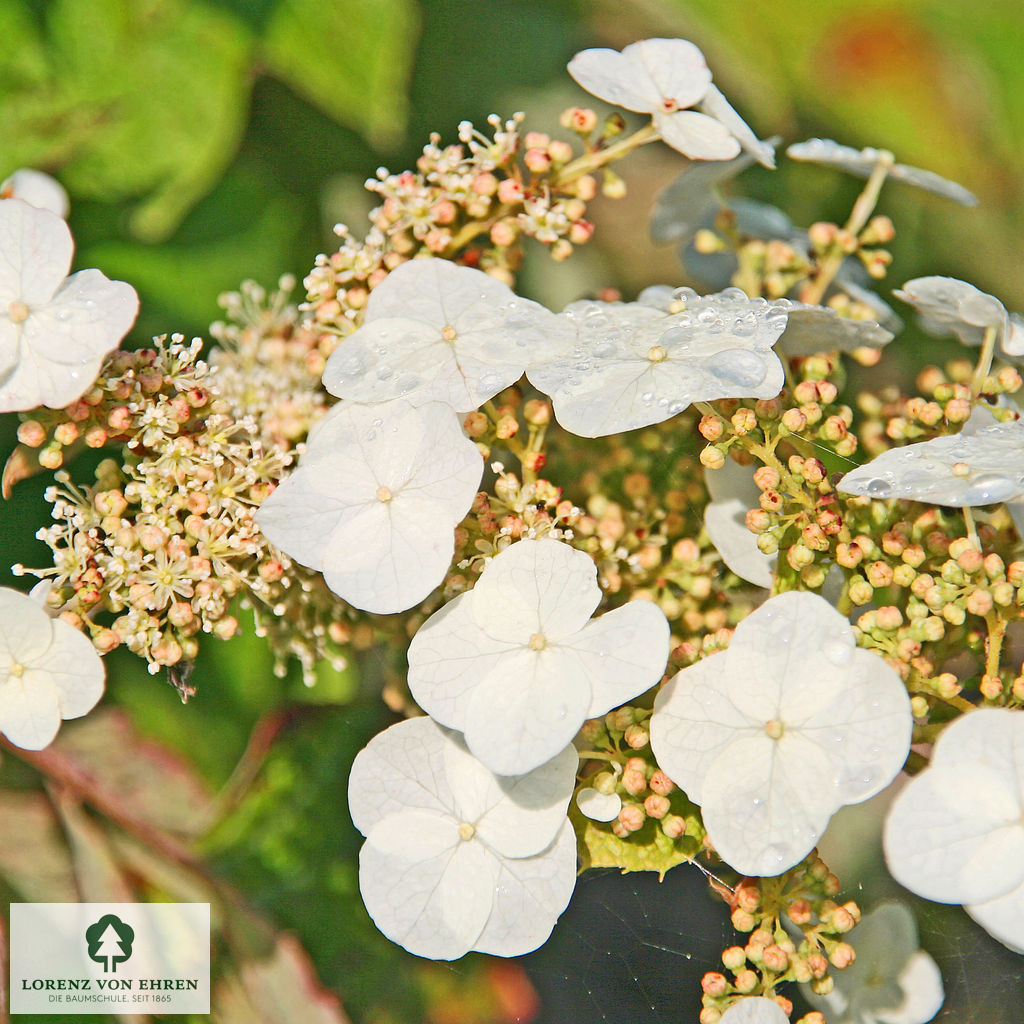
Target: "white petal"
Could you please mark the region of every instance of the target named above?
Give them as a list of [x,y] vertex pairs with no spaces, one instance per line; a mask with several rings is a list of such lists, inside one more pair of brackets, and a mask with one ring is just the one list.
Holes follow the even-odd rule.
[[[878,1014],[879,1024],[926,1024],[937,1015],[943,1004],[945,996],[941,973],[933,958],[922,949],[912,955],[899,975],[898,982],[906,997],[899,1018]],[[1021,921],[1018,913],[1017,922]]]
[[69,209],[69,201],[67,191],[51,176],[33,169],[25,168],[16,171],[0,184],[0,199],[14,198],[22,200],[32,206],[50,211],[65,220]]
[[488,563],[474,589],[473,613],[479,626],[495,639],[525,645],[534,633],[542,633],[548,641],[556,641],[578,632],[586,623],[602,599],[597,580],[597,568],[591,557],[565,543],[549,539],[524,539],[506,548]]
[[620,812],[622,805],[621,797],[617,793],[605,794],[590,787],[586,787],[578,792],[576,799],[577,806],[584,815],[592,820],[604,822],[615,820]]
[[721,122],[747,152],[751,153],[760,164],[771,169],[775,167],[774,145],[769,141],[761,141],[715,85],[710,85],[700,105],[702,111]]
[[663,99],[673,99],[679,108],[691,106],[702,98],[711,80],[711,74],[699,49],[687,41],[671,39],[650,39],[631,44],[620,53],[609,49],[590,49],[577,54],[568,65],[569,73],[581,86],[593,95],[629,110],[651,112],[660,109]]
[[55,618],[52,622],[53,630],[53,642],[49,649],[32,663],[33,672],[44,673],[51,679],[58,692],[60,712],[63,719],[78,718],[88,713],[100,699],[104,690],[105,669],[101,657],[85,635],[67,623]]
[[724,654],[715,654],[681,671],[657,694],[650,723],[650,741],[659,767],[696,803],[702,804],[702,783],[710,765],[738,736],[753,735],[763,729],[763,722],[757,722],[731,703],[720,684],[722,672],[726,664]]
[[1016,953],[1024,954],[1024,883],[1004,895],[986,902],[968,905],[964,907],[968,914],[991,935]]
[[790,358],[804,357],[819,353],[836,350],[850,352],[863,347],[880,349],[892,340],[893,334],[877,322],[866,320],[857,320],[842,316],[832,307],[810,305],[795,302],[787,304],[788,318],[787,325],[775,349]]
[[672,113],[654,112],[653,124],[662,140],[670,147],[695,160],[732,160],[740,153],[741,147],[738,141],[719,120],[696,111],[685,110]]
[[669,625],[663,612],[651,602],[636,599],[593,620],[577,634],[564,640],[561,647],[570,650],[579,661],[590,682],[592,697],[586,718],[595,718],[623,704],[649,689],[660,681],[668,659],[670,635]]
[[1024,788],[1024,718],[1003,708],[980,708],[968,714],[960,716],[943,731],[933,750],[931,763],[945,770],[953,770],[965,765],[982,764],[999,773],[1015,776],[1019,783]]
[[350,815],[357,829],[365,836],[376,824],[390,816],[403,813],[410,808],[419,808],[454,816],[455,802],[445,771],[445,751],[454,741],[430,719],[423,717],[399,722],[375,736],[355,758],[349,775],[348,794]]
[[495,666],[503,653],[516,649],[512,643],[493,639],[479,627],[472,610],[475,590],[458,596],[428,618],[415,634],[408,651],[409,670],[408,683],[412,696],[419,706],[440,723],[462,731],[465,727],[465,712],[470,692]]
[[1024,881],[1024,827],[1021,823],[1023,808],[1016,780],[985,765],[963,764],[956,768],[931,767],[915,778],[897,797],[886,820],[883,841],[887,863],[894,878],[911,891],[938,902],[979,903],[1000,897]]
[[0,681],[0,730],[14,745],[27,749],[38,750],[47,747],[56,736],[61,721],[59,693],[54,682],[45,672],[26,671],[22,677],[10,675]]
[[776,876],[798,863],[817,843],[838,803],[832,783],[832,767],[819,747],[795,732],[785,734],[777,741],[763,733],[735,740],[710,766],[702,784],[702,818],[715,848],[726,862],[745,875]]
[[705,482],[711,499],[705,508],[704,523],[709,537],[728,568],[741,578],[761,587],[771,587],[777,563],[777,555],[766,555],[757,547],[757,536],[746,527],[746,512],[757,507],[760,492],[753,480],[752,470],[727,459],[722,468],[705,473]]
[[473,947],[478,951],[500,956],[519,956],[536,949],[546,941],[557,919],[569,903],[576,882],[576,837],[571,825],[565,819],[554,842],[543,853],[524,859],[505,859],[500,861],[500,869],[495,883],[493,909],[486,925]]
[[434,812],[414,809],[387,817],[372,827],[359,856],[359,880],[361,895],[373,921],[386,936],[416,955],[443,960],[457,959],[473,948],[491,913],[499,865],[481,842],[460,840],[457,821]]
[[[965,326],[973,328],[1008,327],[1008,314],[1002,302],[962,280],[940,276],[928,276],[907,281],[902,290],[893,291],[896,297],[911,305],[932,323],[957,333]],[[980,334],[972,331],[968,336],[980,342]]]
[[[486,796],[487,806],[470,820],[475,822],[477,836],[490,848],[505,858],[532,857],[546,849],[552,842],[565,821],[567,807],[575,785],[579,759],[574,747],[568,746],[551,759],[529,773],[514,777],[490,776],[494,781]],[[464,773],[453,771],[450,763],[449,772],[457,800],[461,798]],[[464,800],[459,807],[464,813],[467,805]]]
[[10,588],[0,588],[0,679],[5,678],[11,662],[29,664],[44,654],[52,644],[54,635],[52,621],[30,597]]
[[21,301],[33,309],[49,302],[65,277],[71,264],[73,245],[71,234],[65,222],[54,213],[36,208],[16,199],[0,199],[0,315],[5,314],[10,301]]
[[[951,435],[890,450],[845,475],[837,486],[841,492],[880,498],[896,498],[954,507],[985,505],[1016,500],[1024,496],[1024,421],[1013,421],[997,424],[970,434]],[[967,467],[961,476],[960,467]]]
[[570,742],[584,721],[590,702],[590,684],[576,662],[554,647],[537,652],[527,649],[505,656],[471,693],[465,715],[465,739],[472,753],[496,774],[519,775],[530,771],[552,758]]
[[889,785],[902,769],[910,748],[913,720],[909,696],[900,677],[882,658],[870,651],[855,649],[848,663],[836,670],[842,680],[842,688],[838,697],[826,708],[800,723],[801,735],[815,742],[836,767],[839,788],[838,801],[844,804],[858,803],[869,798]]
[[751,997],[742,999],[727,1009],[720,1019],[719,1024],[788,1024],[789,1019],[778,1004],[772,999],[761,997]]

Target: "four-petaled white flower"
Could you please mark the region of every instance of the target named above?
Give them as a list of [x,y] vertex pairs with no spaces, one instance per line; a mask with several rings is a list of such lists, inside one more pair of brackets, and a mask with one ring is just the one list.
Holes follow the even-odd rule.
[[944,729],[933,750],[930,766],[914,778],[896,798],[886,820],[883,841],[888,868],[898,882],[916,894],[938,902],[963,904],[970,915],[992,935],[1017,952],[1024,952],[1024,715],[1004,708],[985,708],[967,713]]
[[919,947],[916,923],[910,911],[901,903],[889,902],[877,907],[863,917],[849,937],[857,957],[849,967],[833,973],[834,987],[827,995],[816,995],[809,984],[800,984],[802,994],[812,1006],[824,1012],[830,1024],[925,1024],[937,1014],[944,1000],[944,990],[940,972],[933,958]]
[[573,332],[556,315],[537,303],[518,297],[510,288],[481,271],[459,266],[441,258],[421,258],[399,265],[369,296],[363,325],[341,343],[329,359],[322,379],[329,393],[364,404],[404,397],[416,402],[441,401],[464,413],[475,409],[520,378],[529,363],[551,358],[572,344]]
[[92,384],[105,355],[117,346],[135,320],[139,301],[133,288],[124,282],[110,281],[99,270],[84,270],[68,277],[74,245],[67,224],[57,215],[17,199],[0,199],[0,412],[26,410],[42,404],[54,408],[65,406],[81,396]]
[[[857,150],[828,139],[814,138],[803,142],[792,144],[787,150],[787,155],[792,159],[837,167],[856,177],[869,178],[882,159],[891,160],[891,155],[872,147]],[[907,165],[891,163],[886,174],[890,178],[907,183],[967,206],[978,205],[978,198],[963,187],[932,172]]]
[[408,609],[426,597],[444,578],[454,552],[454,528],[470,508],[483,474],[483,462],[476,445],[463,434],[456,414],[448,407],[434,402],[417,408],[400,401],[371,406],[342,403],[321,420],[311,433],[299,466],[259,508],[255,518],[268,539],[299,563],[322,572],[330,589],[354,606],[371,612],[388,613]]
[[669,652],[669,624],[660,609],[648,601],[632,602],[591,620],[602,596],[592,558],[560,541],[525,539],[514,544],[490,560],[473,590],[457,597],[420,626],[409,649],[409,688],[416,702],[440,723],[463,732],[470,750],[491,770],[503,775],[520,774],[539,766],[570,742],[586,719],[602,715],[650,688],[661,678]]
[[576,880],[576,840],[566,815],[578,761],[574,748],[565,748],[538,769],[513,778],[495,776],[473,757],[457,737],[425,717],[396,724],[374,738],[355,759],[349,781],[349,806],[353,822],[366,838],[359,860],[359,886],[365,905],[378,928],[389,938],[416,955],[451,961],[472,950],[503,956],[518,956],[541,946],[570,899]]
[[884,499],[901,499],[954,507],[977,506],[1014,501],[1024,496],[1024,420],[993,424],[971,433],[964,432],[889,450],[844,476],[836,487],[841,492]]
[[776,1001],[765,997],[752,997],[741,999],[728,1008],[719,1020],[719,1024],[789,1024],[789,1018]]
[[669,419],[696,401],[746,397],[767,398],[777,395],[784,383],[784,367],[771,348],[786,326],[786,311],[781,305],[749,298],[737,288],[702,298],[690,289],[678,289],[674,306],[684,307],[671,314],[645,303],[574,302],[560,316],[576,327],[577,343],[565,356],[526,371],[531,383],[552,398],[556,418],[563,428],[579,436],[594,437],[638,428]]
[[759,507],[760,491],[754,481],[751,467],[745,467],[727,458],[721,469],[705,472],[705,482],[710,499],[704,510],[704,523],[707,534],[728,568],[739,577],[760,587],[771,588],[778,561],[778,554],[765,554],[759,549],[756,535],[746,526],[746,512]]
[[709,837],[724,860],[746,875],[775,876],[800,861],[816,844],[833,813],[842,805],[863,801],[885,787],[901,769],[909,749],[912,721],[909,697],[898,675],[877,655],[857,648],[849,623],[824,599],[811,593],[789,592],[772,598],[739,624],[728,649],[679,672],[657,697],[650,726],[652,748],[660,768],[700,806]]
[[997,330],[996,349],[1008,356],[1024,356],[1024,319],[1015,314],[1010,314],[999,300],[964,281],[942,276],[930,276],[910,280],[892,294],[917,309],[926,330],[941,335],[953,333],[965,345],[980,346],[987,330]]
[[[749,150],[760,163],[774,167],[774,151],[771,145],[760,141],[711,81],[712,77],[702,53],[694,44],[684,40],[657,38],[632,43],[620,51],[600,48],[585,50],[575,55],[568,65],[569,74],[586,90],[599,98],[629,110],[651,114],[655,129],[665,143],[692,159],[727,160],[736,157],[742,147]],[[688,109],[699,105],[704,112]]]
[[66,190],[52,177],[44,173],[33,169],[25,168],[16,171],[0,184],[0,199],[17,198],[37,208],[49,210],[61,218],[66,220],[69,209],[69,199]]
[[43,749],[53,741],[62,720],[82,717],[96,705],[104,690],[104,668],[100,657],[87,637],[63,620],[53,619],[32,597],[7,588],[0,588],[0,731],[16,746],[34,750]]

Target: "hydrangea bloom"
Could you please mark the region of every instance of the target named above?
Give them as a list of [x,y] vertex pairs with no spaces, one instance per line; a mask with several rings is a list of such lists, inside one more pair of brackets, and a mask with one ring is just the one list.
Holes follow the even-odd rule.
[[409,688],[416,702],[440,723],[465,733],[468,748],[491,770],[504,775],[522,774],[542,764],[573,739],[583,722],[622,704],[659,682],[669,651],[669,626],[662,611],[651,602],[633,601],[594,620],[590,619],[601,600],[595,563],[588,555],[558,541],[523,539],[492,558],[472,591],[458,596],[420,627],[409,648]]
[[576,841],[565,812],[574,786],[577,757],[571,746],[532,772],[513,778],[498,778],[481,765],[454,736],[424,717],[398,723],[375,737],[355,759],[349,781],[349,806],[354,824],[366,838],[359,861],[359,886],[370,917],[385,935],[417,955],[451,961],[474,949],[503,957],[524,954],[543,944],[573,892],[576,874]]
[[849,938],[857,957],[849,967],[833,974],[834,988],[826,995],[816,995],[809,984],[800,985],[802,993],[812,1006],[824,1012],[830,1024],[925,1024],[937,1014],[944,1000],[944,990],[939,969],[931,956],[919,948],[916,923],[910,911],[902,904],[891,902],[879,906],[863,917]]
[[18,199],[0,199],[0,412],[32,409],[41,404],[56,408],[64,406],[81,396],[93,382],[105,355],[118,345],[135,320],[139,301],[133,288],[126,283],[108,280],[99,270],[85,270],[68,277],[73,251],[73,240],[65,222],[50,210],[39,209]]
[[895,800],[886,819],[883,841],[887,863],[894,878],[911,891],[938,902],[965,904],[972,917],[995,937],[1017,951],[1024,951],[1024,718],[1017,712],[1000,708],[984,708],[963,715],[946,728],[935,745],[929,767],[914,778]]
[[[761,143],[711,82],[711,73],[700,50],[692,43],[678,39],[648,39],[628,45],[621,52],[602,48],[585,50],[577,54],[568,65],[569,74],[586,90],[599,98],[629,110],[651,114],[655,129],[667,144],[692,159],[728,160],[737,156],[742,146],[749,149],[759,161],[770,167],[775,166],[772,146]],[[689,108],[703,106],[704,114]]]
[[728,1008],[719,1020],[719,1024],[789,1024],[789,1018],[775,1000],[763,997],[755,997],[742,999]]
[[863,801],[886,786],[902,767],[909,748],[912,720],[909,698],[899,676],[875,654],[856,648],[854,635],[845,618],[821,596],[792,591],[772,598],[739,624],[728,649],[679,672],[657,697],[650,726],[651,744],[659,765],[700,807],[711,840],[725,861],[747,875],[776,875],[797,863],[813,848],[832,814],[842,805]]
[[786,311],[781,305],[747,297],[737,288],[702,298],[688,288],[675,292],[683,310],[669,314],[645,303],[605,303],[593,301],[574,302],[560,315],[576,327],[577,345],[560,359],[528,369],[529,381],[552,398],[556,418],[565,429],[580,436],[595,437],[655,424],[676,415],[693,402],[732,397],[772,398],[784,383],[784,367],[771,349],[786,325]]
[[368,403],[404,397],[418,401],[441,401],[462,412],[472,411],[521,377],[528,363],[550,357],[572,344],[572,330],[540,304],[516,296],[510,288],[479,270],[459,266],[440,258],[421,258],[401,264],[369,295],[363,325],[341,343],[328,360],[323,379],[327,391],[341,398]]
[[35,207],[51,211],[62,219],[66,219],[69,211],[69,199],[66,190],[52,177],[42,172],[27,168],[16,171],[0,184],[0,199],[14,198],[19,199]]
[[400,401],[374,406],[341,404],[324,417],[312,432],[298,467],[259,508],[255,519],[268,539],[301,564],[322,572],[329,587],[350,604],[372,612],[389,613],[408,609],[426,597],[444,578],[454,552],[454,528],[469,509],[482,477],[483,463],[476,445],[463,435],[457,416],[449,407],[433,402],[418,408]]
[[743,466],[728,458],[722,468],[705,473],[705,482],[711,499],[705,507],[704,522],[707,534],[725,563],[737,576],[760,587],[771,587],[777,564],[777,554],[766,555],[758,548],[756,535],[747,528],[745,519],[747,511],[759,507],[760,491],[754,482],[752,468]]
[[1013,501],[1024,496],[1024,421],[1011,421],[992,425],[970,433],[964,432],[889,450],[844,476],[837,486],[841,492],[879,498],[890,498],[918,501],[953,507],[976,506]]
[[[869,147],[859,150],[838,143],[828,139],[814,138],[804,142],[792,144],[787,150],[787,155],[793,159],[838,167],[851,175],[867,179],[878,164],[881,154],[879,150]],[[978,198],[961,186],[932,172],[902,164],[893,164],[888,170],[888,177],[907,183],[967,206],[978,205]]]
[[982,344],[986,330],[993,328],[998,329],[997,348],[1008,356],[1024,356],[1024,320],[1009,313],[998,299],[961,280],[939,276],[931,276],[911,280],[893,294],[919,311],[924,327],[934,333],[955,335],[965,344],[978,347]]
[[15,746],[36,750],[49,746],[57,734],[61,720],[82,717],[95,706],[104,691],[104,668],[100,657],[86,636],[64,621],[51,618],[34,598],[7,588],[0,588],[0,730]]

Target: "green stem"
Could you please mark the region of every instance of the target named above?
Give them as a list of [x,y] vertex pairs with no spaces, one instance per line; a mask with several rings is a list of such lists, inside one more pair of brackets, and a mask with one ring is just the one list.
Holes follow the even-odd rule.
[[552,178],[552,187],[561,188],[583,176],[623,157],[633,150],[660,138],[652,123],[645,126],[632,135],[608,147],[585,154],[566,165]]
[[994,354],[995,342],[1000,332],[998,327],[993,325],[986,328],[979,358],[972,380],[971,388],[972,394],[972,401],[976,401],[981,392],[986,379],[991,369]]

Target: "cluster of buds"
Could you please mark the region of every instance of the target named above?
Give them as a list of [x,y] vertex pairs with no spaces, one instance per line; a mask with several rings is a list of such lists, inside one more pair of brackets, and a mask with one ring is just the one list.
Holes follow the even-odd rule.
[[[582,154],[570,142],[539,132],[522,132],[522,113],[504,121],[495,115],[489,117],[490,135],[484,134],[467,121],[459,125],[459,143],[444,146],[438,133],[432,134],[414,169],[395,174],[381,168],[365,187],[382,200],[370,216],[371,228],[363,242],[356,241],[344,224],[335,228],[343,243],[334,254],[318,256],[315,267],[304,281],[309,300],[304,307],[314,325],[325,331],[344,336],[357,327],[371,290],[396,266],[422,252],[443,256],[480,269],[512,286],[522,258],[521,239],[530,237],[544,244],[552,258],[563,261],[592,236],[594,226],[586,217],[586,205],[599,191],[593,172],[620,155],[607,145],[625,127],[620,117],[613,116],[599,129],[597,115],[590,109],[572,108],[563,114],[562,123],[582,138]],[[625,194],[621,180],[605,167],[604,193],[615,197]]]
[[[789,982],[808,983],[814,992],[824,995],[831,991],[834,983],[829,969],[846,969],[856,957],[847,937],[862,917],[858,905],[851,901],[840,904],[835,901],[840,884],[814,850],[800,864],[778,878],[744,878],[732,889],[714,884],[731,908],[732,924],[738,932],[749,933],[745,945],[734,945],[723,951],[722,962],[726,972],[707,972],[702,980],[703,999],[700,1024],[716,1024],[730,1004],[749,995],[774,998],[788,1016],[792,1013],[792,1003],[776,989]],[[815,1024],[822,1019],[820,1014],[811,1014],[801,1019],[806,1024]]]

